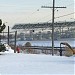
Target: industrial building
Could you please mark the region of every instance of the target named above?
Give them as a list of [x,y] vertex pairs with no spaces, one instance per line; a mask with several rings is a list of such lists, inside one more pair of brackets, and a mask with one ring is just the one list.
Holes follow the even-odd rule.
[[[26,24],[16,24],[11,28],[14,30],[16,30],[22,41],[23,40],[50,40],[52,36],[52,23],[30,23]],[[71,21],[73,22],[58,22],[54,23],[54,38],[55,40],[69,38],[75,38],[75,21]]]

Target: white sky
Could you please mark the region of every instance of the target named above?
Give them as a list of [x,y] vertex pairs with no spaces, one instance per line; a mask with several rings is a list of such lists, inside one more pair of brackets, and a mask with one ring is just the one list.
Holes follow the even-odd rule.
[[[48,6],[52,6],[52,0],[0,0],[0,17],[3,21],[4,22],[8,22],[5,24],[10,26],[10,27],[14,25],[16,23],[32,23],[43,22],[47,22],[52,19],[52,9],[50,8],[51,9],[47,8],[49,9],[43,8],[40,7],[43,5]],[[65,6],[68,8],[64,9],[56,9],[55,12],[55,17],[56,17],[72,13],[74,12],[74,0],[54,0],[56,1],[55,5],[58,6]],[[55,21],[61,21],[70,20],[70,18],[74,18],[74,14],[64,17],[62,17],[58,19],[55,19]],[[36,10],[39,9],[39,11]]]

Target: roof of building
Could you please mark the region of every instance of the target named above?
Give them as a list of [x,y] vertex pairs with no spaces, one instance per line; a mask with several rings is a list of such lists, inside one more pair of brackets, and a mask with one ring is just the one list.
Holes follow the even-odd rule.
[[[16,24],[11,28],[14,29],[27,29],[40,28],[48,28],[52,27],[52,23],[29,23],[27,24]],[[75,26],[75,22],[74,21],[72,22],[61,22],[57,23],[59,22],[54,23],[54,27],[65,27],[70,26],[68,27]]]

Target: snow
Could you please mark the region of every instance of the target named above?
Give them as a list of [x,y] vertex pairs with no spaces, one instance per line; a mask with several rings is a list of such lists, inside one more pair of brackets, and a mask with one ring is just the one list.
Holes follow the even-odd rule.
[[74,72],[75,66],[75,55],[71,56],[72,57],[60,56],[55,56],[54,54],[54,56],[47,54],[49,55],[43,54],[30,54],[18,53],[14,53],[14,49],[13,51],[10,46],[6,44],[5,43],[6,51],[4,52],[0,52],[0,75],[15,75],[13,74],[18,75],[75,75],[75,70]]
[[67,57],[63,56],[59,57],[61,56],[54,56],[42,54],[30,54],[16,53],[2,53],[1,51],[0,55],[1,53],[0,58],[0,75],[6,75],[10,74],[8,75],[13,74],[11,75],[15,74],[20,75],[18,74],[25,75],[74,75],[75,61],[75,56]]
[[4,45],[6,49],[5,53],[14,53],[14,50],[12,49],[11,48],[7,43],[4,43]]

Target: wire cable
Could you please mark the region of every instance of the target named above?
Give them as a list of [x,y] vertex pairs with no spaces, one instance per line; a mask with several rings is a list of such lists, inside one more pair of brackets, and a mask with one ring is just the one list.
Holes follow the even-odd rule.
[[[55,19],[67,16],[74,14],[75,12],[71,13],[64,15],[53,18]],[[48,21],[46,22],[52,21],[52,19]]]

